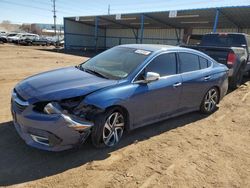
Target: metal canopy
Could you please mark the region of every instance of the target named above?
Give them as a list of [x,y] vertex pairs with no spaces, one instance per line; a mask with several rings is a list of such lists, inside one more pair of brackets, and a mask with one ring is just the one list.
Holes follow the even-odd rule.
[[128,14],[122,14],[120,19],[116,19],[116,15],[85,16],[77,17],[70,17],[65,19],[67,19],[79,22],[85,24],[95,26],[96,22],[96,17],[98,17],[98,28],[121,28],[140,29],[142,24],[142,18],[143,20],[143,28],[180,28],[212,28],[214,25],[217,10],[219,10],[217,28],[250,28],[250,6],[245,6],[243,7],[227,7],[213,8],[203,9],[185,10],[181,10],[177,11],[177,16],[170,18],[169,15],[169,11],[161,12],[136,13]]

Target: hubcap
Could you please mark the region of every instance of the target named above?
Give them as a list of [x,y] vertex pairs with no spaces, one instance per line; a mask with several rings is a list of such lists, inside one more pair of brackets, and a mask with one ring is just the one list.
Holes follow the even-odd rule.
[[212,90],[209,90],[205,98],[205,109],[209,112],[213,110],[214,110],[214,109],[216,106],[218,99],[218,95],[216,90],[214,89],[210,89]]
[[109,146],[113,146],[120,141],[121,138],[123,133],[124,127],[124,118],[122,114],[118,112],[114,112],[108,117],[105,123],[103,130],[103,141],[105,145]]

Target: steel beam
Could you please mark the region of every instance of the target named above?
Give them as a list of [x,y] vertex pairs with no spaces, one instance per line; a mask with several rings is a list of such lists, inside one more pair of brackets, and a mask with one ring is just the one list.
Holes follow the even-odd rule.
[[63,23],[64,31],[64,49],[66,52],[67,48],[67,39],[66,34],[67,36],[66,31],[66,18],[64,18],[63,21],[64,25]]
[[141,14],[141,22],[140,26],[141,24],[140,31],[140,42],[142,45],[143,40],[144,30],[144,14]]
[[157,22],[169,27],[174,28],[180,29],[180,27],[177,27],[173,25],[163,21],[160,19],[154,17],[150,15],[150,16],[146,14],[144,14],[145,16]]
[[95,20],[95,50],[97,53],[98,47],[98,18],[96,15]]

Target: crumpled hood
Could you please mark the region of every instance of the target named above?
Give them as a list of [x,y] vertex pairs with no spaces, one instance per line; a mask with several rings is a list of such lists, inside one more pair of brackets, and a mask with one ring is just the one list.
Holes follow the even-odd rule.
[[32,76],[24,80],[17,84],[15,88],[19,95],[30,103],[34,103],[42,101],[49,101],[65,99],[85,95],[100,89],[113,85],[117,84],[118,81],[114,80],[110,80],[98,77],[80,70],[74,67],[66,67],[68,68],[63,68],[46,72]]

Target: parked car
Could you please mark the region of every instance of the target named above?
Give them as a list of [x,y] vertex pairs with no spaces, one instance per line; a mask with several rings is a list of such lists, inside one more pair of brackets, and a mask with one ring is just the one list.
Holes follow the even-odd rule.
[[27,45],[43,45],[41,46],[49,45],[49,41],[44,37],[38,37],[40,36],[36,37],[38,36],[31,38],[26,38],[20,41],[20,44]]
[[5,31],[0,31],[0,35],[6,35],[8,33]]
[[57,47],[63,47],[64,45],[64,39],[60,40],[54,39],[50,39],[49,42],[49,44]]
[[0,37],[0,42],[3,43],[7,43],[7,37],[3,35],[1,36]]
[[90,59],[86,62],[77,66],[58,69],[36,75],[26,79],[17,84],[13,91],[11,105],[14,124],[18,132],[28,145],[45,150],[58,151],[71,148],[84,142],[90,134],[93,145],[97,147],[112,147],[120,141],[125,130],[130,130],[186,113],[199,110],[203,113],[210,114],[216,110],[216,106],[227,92],[228,84],[228,68],[203,53],[195,50],[172,46],[156,45],[142,45],[133,44],[114,47]]
[[39,37],[39,35],[30,33],[23,33],[25,34],[20,34],[16,36],[16,38],[12,40],[13,43],[20,44],[24,44],[25,42],[23,41],[28,40],[34,40],[34,39]]
[[243,76],[247,71],[250,77],[250,61],[249,57],[250,49],[250,36],[246,34],[240,33],[213,33],[204,35],[199,46],[183,46],[185,47],[189,47],[200,51],[205,53],[216,60],[218,62],[226,65],[229,69],[229,85],[233,90],[241,85]]
[[7,40],[8,42],[12,42],[13,38],[15,40],[17,35],[19,34],[17,33],[11,33],[7,35]]
[[50,45],[49,40],[48,42],[47,38],[43,37],[38,37],[40,38],[35,38],[32,42],[33,45],[40,45],[45,46],[46,45]]

